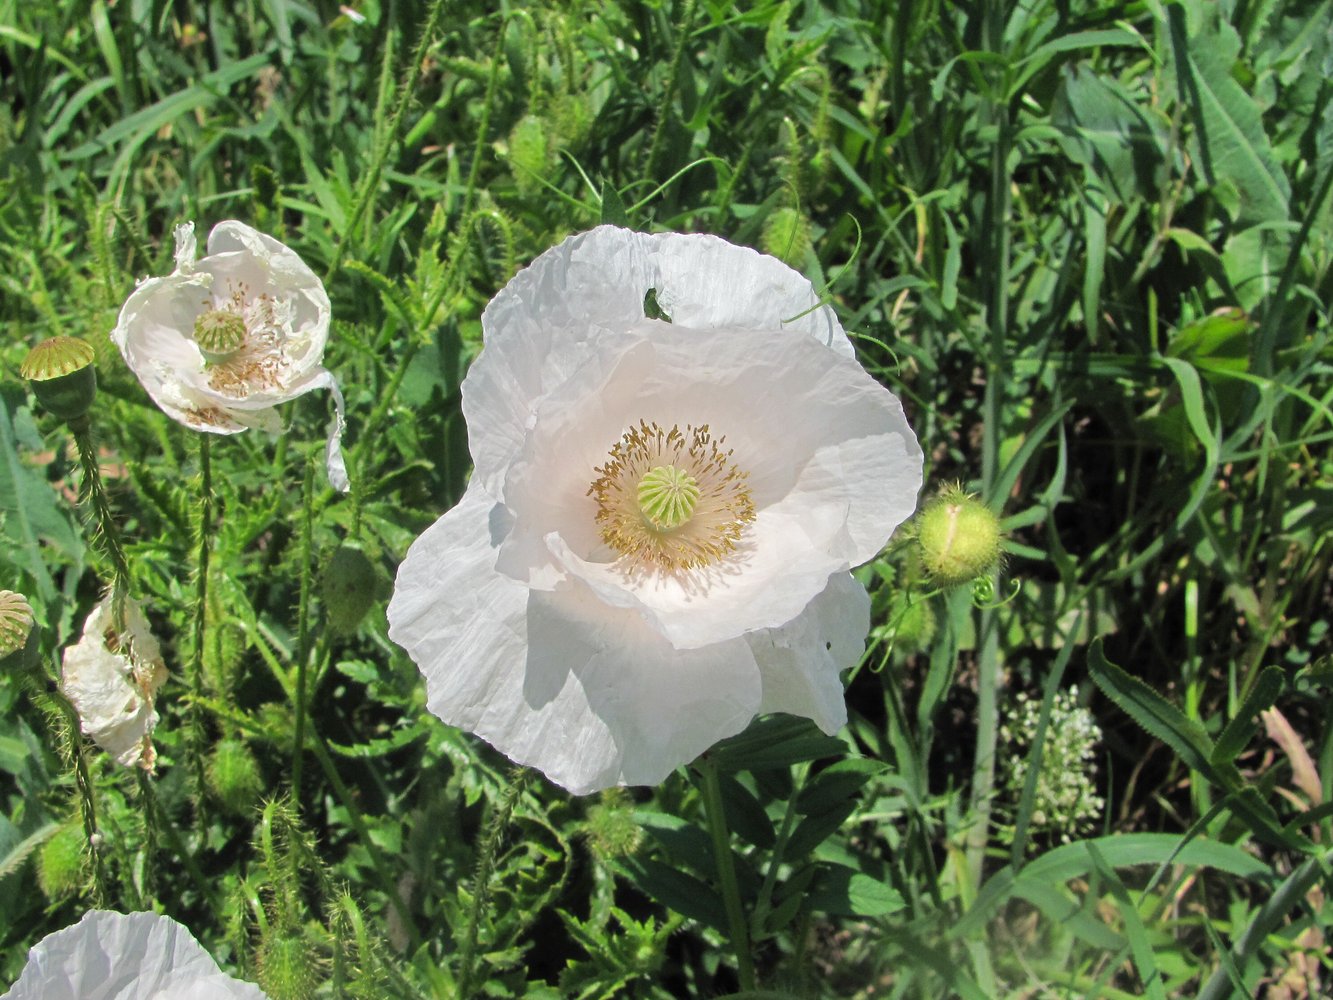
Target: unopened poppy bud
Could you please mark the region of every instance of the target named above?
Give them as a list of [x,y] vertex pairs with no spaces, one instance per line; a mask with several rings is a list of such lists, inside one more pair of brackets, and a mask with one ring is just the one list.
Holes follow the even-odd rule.
[[31,349],[20,367],[20,374],[29,381],[38,400],[49,411],[69,423],[84,420],[96,397],[96,381],[93,346],[76,337],[58,336],[43,341]]
[[797,208],[783,207],[775,210],[765,221],[762,236],[762,248],[765,253],[777,258],[790,266],[797,267],[802,265],[812,246],[811,241],[810,223]]
[[957,486],[950,486],[925,506],[918,518],[917,536],[922,564],[935,582],[946,588],[960,586],[993,571],[999,563],[1002,534],[998,518],[989,507]]
[[262,780],[253,752],[242,739],[228,738],[220,741],[214,746],[207,765],[206,778],[210,790],[230,812],[240,815],[246,815],[257,801],[263,789]]
[[53,903],[62,901],[77,892],[83,882],[86,842],[84,830],[78,824],[70,823],[62,827],[42,846],[37,859],[38,884],[43,894]]
[[259,984],[272,1000],[308,1000],[313,997],[318,984],[315,956],[307,941],[298,933],[290,934],[275,930],[266,935],[258,950]]
[[34,665],[37,657],[38,635],[31,606],[23,595],[7,590],[0,590],[0,670],[20,670],[29,668]]
[[330,626],[334,631],[346,634],[355,630],[374,602],[379,581],[374,565],[362,549],[345,543],[335,550],[324,570],[322,578],[322,593]]

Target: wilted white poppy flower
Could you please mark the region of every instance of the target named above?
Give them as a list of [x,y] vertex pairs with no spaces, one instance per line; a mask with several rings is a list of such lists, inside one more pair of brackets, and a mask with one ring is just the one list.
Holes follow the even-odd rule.
[[77,924],[47,936],[30,950],[28,962],[15,985],[0,1000],[267,1000],[260,988],[225,974],[185,927],[168,917],[149,912],[125,914],[99,909],[86,912]]
[[[916,505],[923,456],[898,400],[863,370],[837,320],[803,277],[777,261],[710,236],[650,235],[603,227],[567,240],[515,277],[483,313],[484,347],[462,387],[475,472],[462,500],[414,542],[400,568],[389,612],[390,636],[409,651],[425,676],[429,710],[579,794],[616,784],[652,784],[766,711],[805,715],[832,734],[846,719],[839,671],[860,658],[869,624],[869,598],[847,571],[874,556]],[[650,291],[667,321],[644,315]]]
[[326,457],[330,480],[337,489],[347,489],[347,478],[340,445],[345,403],[334,377],[321,363],[329,332],[330,302],[321,281],[295,252],[271,237],[235,220],[218,223],[209,234],[207,255],[197,261],[193,222],[176,227],[175,270],[171,275],[143,280],[125,302],[111,337],[150,396],[171,417],[195,430],[230,435],[255,426],[275,433],[282,428],[276,405],[324,387],[333,393],[336,415],[330,426]]
[[124,766],[138,766],[151,771],[156,759],[150,735],[158,720],[153,700],[168,676],[159,647],[138,604],[126,598],[124,629],[116,629],[111,597],[99,603],[86,621],[81,639],[64,651],[61,688],[80,718],[82,731]]

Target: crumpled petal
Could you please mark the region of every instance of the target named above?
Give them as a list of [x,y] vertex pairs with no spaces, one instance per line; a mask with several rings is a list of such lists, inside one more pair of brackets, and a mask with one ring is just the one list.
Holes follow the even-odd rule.
[[654,784],[722,738],[742,730],[759,708],[761,688],[758,666],[748,644],[740,639],[695,650],[677,651],[633,613],[605,605],[583,587],[568,586],[556,592],[533,591],[494,571],[493,521],[504,513],[475,481],[458,504],[415,541],[401,566],[388,612],[391,638],[411,652],[425,678],[428,708],[444,721],[475,733],[517,762],[535,767],[577,795],[618,784]]
[[[231,435],[255,427],[275,434],[282,429],[277,406],[318,388],[334,392],[336,415],[331,425],[327,452],[330,480],[340,491],[349,488],[339,446],[345,412],[335,377],[320,364],[329,334],[331,306],[321,281],[296,253],[275,239],[235,220],[218,223],[209,235],[207,255],[197,260],[193,222],[176,227],[175,269],[170,275],[143,279],[126,300],[111,336],[134,374],[162,410],[192,430]],[[194,339],[194,322],[202,312],[215,309],[244,316],[248,336],[239,361],[209,362]]]
[[583,363],[603,337],[618,338],[644,321],[644,298],[650,290],[675,325],[707,330],[731,327],[805,335],[851,358],[854,352],[832,309],[822,305],[810,281],[777,260],[709,235],[645,234],[606,225],[572,237],[548,251],[519,273],[496,295],[483,313],[484,349],[470,370],[463,386],[463,405],[476,472],[493,495],[503,499],[503,477],[523,441],[539,401]]
[[124,630],[116,628],[111,596],[97,605],[85,623],[81,639],[63,652],[61,688],[80,718],[81,730],[123,766],[139,766],[151,771],[156,760],[151,735],[158,719],[153,700],[168,676],[160,649],[138,604],[127,598],[124,602]]
[[183,925],[168,917],[149,912],[125,914],[99,909],[86,912],[77,924],[47,936],[30,950],[27,964],[15,985],[0,1000],[268,1000],[257,986],[226,975]]

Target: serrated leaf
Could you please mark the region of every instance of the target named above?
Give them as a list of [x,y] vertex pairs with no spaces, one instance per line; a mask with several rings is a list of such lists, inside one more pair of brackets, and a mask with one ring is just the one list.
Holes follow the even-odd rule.
[[1090,645],[1088,657],[1089,671],[1100,689],[1144,730],[1171,748],[1192,770],[1209,771],[1213,747],[1202,727],[1168,702],[1149,686],[1105,659],[1100,636]]
[[1261,672],[1253,688],[1234,716],[1219,735],[1210,758],[1214,764],[1231,763],[1251,740],[1258,727],[1260,713],[1271,707],[1284,687],[1284,675],[1280,667],[1270,666]]

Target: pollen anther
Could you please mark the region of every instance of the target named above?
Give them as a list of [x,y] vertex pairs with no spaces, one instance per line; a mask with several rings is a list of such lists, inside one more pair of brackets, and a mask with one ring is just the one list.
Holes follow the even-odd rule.
[[642,420],[614,444],[587,493],[597,501],[596,518],[603,542],[626,559],[627,568],[672,572],[714,565],[735,550],[745,525],[755,520],[755,509],[747,483],[747,473],[734,466],[732,449],[723,450],[724,438],[713,439],[708,425],[673,425],[669,431],[656,424]]

